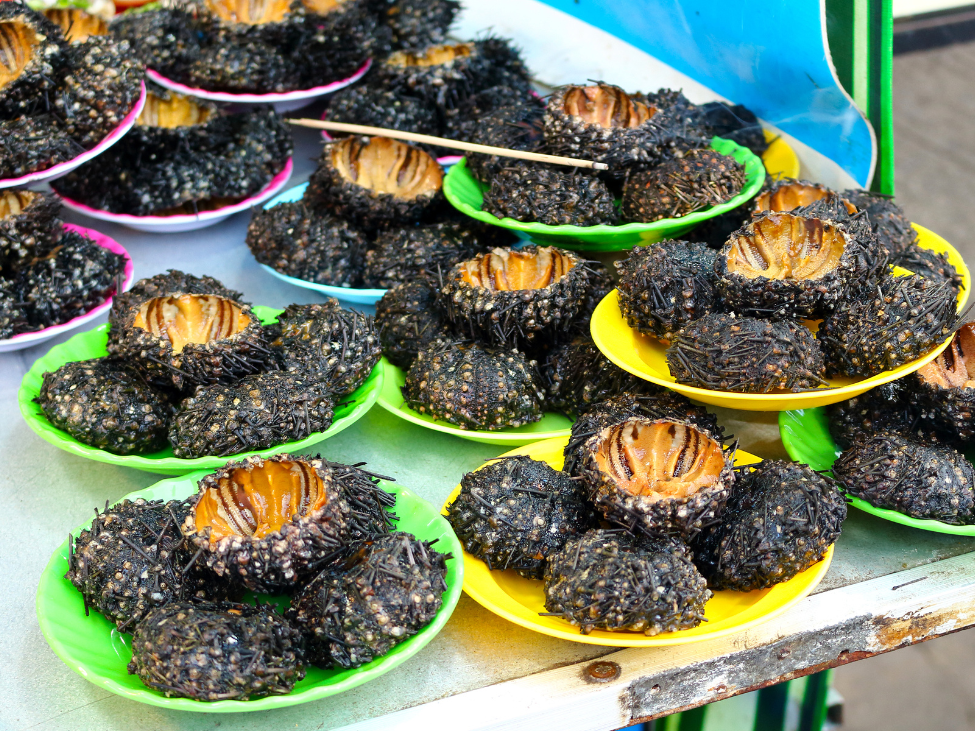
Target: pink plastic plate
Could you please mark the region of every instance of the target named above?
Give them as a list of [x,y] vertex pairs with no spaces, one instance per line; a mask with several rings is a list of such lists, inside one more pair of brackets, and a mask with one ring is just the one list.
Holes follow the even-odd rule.
[[371,67],[373,61],[369,58],[352,76],[326,85],[304,90],[280,93],[254,94],[241,94],[225,92],[215,92],[187,86],[171,80],[152,69],[147,69],[146,74],[151,80],[165,87],[183,94],[217,102],[240,104],[272,104],[277,112],[291,111],[307,105],[316,98],[335,92],[361,79]]
[[[46,328],[42,330],[15,335],[8,339],[0,341],[0,352],[14,351],[30,347],[85,324],[109,310],[112,304],[113,298],[109,298],[88,312],[62,324]],[[100,246],[125,257],[126,261],[123,276],[122,290],[126,291],[134,280],[134,268],[132,260],[127,251],[113,239],[97,231],[72,224],[63,224],[65,230],[77,232],[90,239]]]
[[167,216],[139,216],[115,213],[90,207],[78,201],[59,195],[60,200],[66,208],[90,217],[119,224],[137,230],[153,233],[170,233],[200,229],[217,223],[238,212],[246,210],[263,202],[279,193],[287,185],[293,170],[293,161],[290,157],[285,166],[262,190],[250,197],[236,204],[213,210],[194,214],[186,214]]
[[135,123],[144,106],[147,94],[144,81],[142,82],[140,96],[136,103],[120,124],[115,129],[93,148],[70,160],[55,165],[44,170],[33,172],[17,178],[0,179],[0,189],[23,186],[34,183],[52,180],[60,177],[102,153],[121,139],[131,128]]

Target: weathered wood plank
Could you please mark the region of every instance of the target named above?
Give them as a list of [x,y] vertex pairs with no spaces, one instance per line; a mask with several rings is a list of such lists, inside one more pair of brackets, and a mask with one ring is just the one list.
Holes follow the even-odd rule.
[[779,618],[741,634],[715,640],[670,648],[630,649],[613,652],[594,662],[579,663],[461,694],[347,727],[348,731],[370,731],[392,727],[408,729],[450,728],[482,731],[555,728],[565,731],[598,731],[612,729],[716,701],[767,685],[875,655],[975,625],[975,554],[969,554],[812,596]]

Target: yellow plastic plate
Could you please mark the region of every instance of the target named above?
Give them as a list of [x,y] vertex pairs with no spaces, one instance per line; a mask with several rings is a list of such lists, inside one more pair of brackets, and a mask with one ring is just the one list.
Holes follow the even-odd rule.
[[[615,632],[595,630],[588,635],[581,634],[578,628],[557,617],[539,616],[540,611],[545,613],[543,581],[523,578],[514,570],[490,571],[484,562],[464,552],[464,591],[484,607],[507,620],[537,632],[575,642],[616,647],[651,647],[675,645],[708,640],[740,632],[772,619],[791,607],[810,593],[825,576],[833,556],[832,545],[822,560],[790,580],[767,589],[750,592],[717,591],[706,605],[705,614],[707,621],[695,628],[648,637],[638,632]],[[513,450],[501,456],[525,455],[559,469],[563,466],[563,450],[568,438],[547,440]],[[738,450],[735,464],[744,465],[760,462],[760,458]],[[446,501],[442,514],[461,492],[459,484]]]
[[800,162],[795,152],[783,138],[768,130],[764,130],[765,139],[770,144],[762,156],[762,160],[769,176],[774,179],[789,178],[798,178],[800,173]]
[[[830,387],[797,393],[779,391],[765,394],[756,394],[709,390],[677,383],[670,373],[666,358],[667,346],[652,336],[646,336],[629,327],[622,315],[618,303],[618,291],[614,290],[599,303],[591,319],[591,333],[597,347],[616,365],[642,378],[680,393],[694,400],[712,405],[748,411],[780,411],[823,406],[851,398],[879,385],[899,379],[915,371],[938,356],[950,342],[950,337],[922,357],[901,366],[865,379],[842,377],[829,379]],[[970,272],[960,254],[945,239],[916,224],[912,224],[919,235],[919,245],[923,248],[946,254],[950,262],[964,279],[959,295],[959,312],[965,307],[971,286]]]
[[472,441],[503,446],[519,446],[557,437],[567,438],[571,432],[572,420],[565,416],[554,412],[546,412],[540,421],[520,427],[504,429],[497,431],[479,431],[464,429],[450,423],[434,419],[411,409],[406,403],[401,390],[405,383],[406,373],[383,357],[380,362],[383,375],[382,387],[378,399],[380,406],[395,415],[416,425]]

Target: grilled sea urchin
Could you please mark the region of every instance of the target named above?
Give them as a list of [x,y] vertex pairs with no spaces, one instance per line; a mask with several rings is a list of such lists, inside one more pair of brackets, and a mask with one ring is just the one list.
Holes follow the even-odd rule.
[[826,384],[824,377],[826,366],[820,345],[808,329],[792,321],[772,322],[727,314],[712,314],[691,322],[678,333],[666,353],[670,372],[678,382],[707,389],[753,393],[766,393],[776,389],[802,391]]
[[376,305],[375,320],[384,356],[397,367],[408,369],[419,353],[435,343],[445,344],[452,338],[437,300],[437,294],[427,281],[420,279],[415,281],[402,283],[388,290]]
[[688,547],[673,539],[636,538],[621,531],[592,530],[583,536],[569,540],[561,551],[550,557],[545,572],[545,606],[548,611],[579,627],[582,634],[589,634],[594,629],[641,632],[650,636],[692,628],[704,621],[705,605],[711,596],[705,581],[693,564]]
[[592,500],[607,520],[650,535],[674,535],[690,538],[720,515],[729,496],[734,479],[730,459],[721,442],[687,421],[631,417],[614,421],[589,438],[581,448],[581,473]]
[[954,525],[975,523],[975,474],[971,464],[960,454],[950,447],[921,445],[909,439],[888,432],[860,438],[841,454],[832,467],[833,473],[850,495],[861,498],[876,507],[894,510],[916,518],[937,520]]
[[[544,144],[544,132],[542,124],[543,107],[530,101],[510,104],[472,122],[473,128],[470,134],[470,141],[479,144],[531,152],[540,152]],[[467,158],[467,165],[473,175],[482,182],[489,183],[503,169],[512,164],[511,159],[498,156],[479,153],[468,153]]]
[[154,610],[136,627],[132,640],[132,659],[128,665],[129,674],[137,674],[144,684],[168,697],[184,697],[199,701],[245,700],[290,692],[296,682],[304,677],[300,635],[288,622],[274,612],[272,606],[229,603],[196,604],[176,602]]
[[91,527],[81,531],[76,540],[69,539],[69,569],[65,577],[83,594],[86,610],[93,608],[103,614],[121,630],[129,629],[154,608],[180,599],[225,599],[233,590],[229,583],[204,573],[196,566],[180,532],[180,524],[186,513],[185,503],[178,501],[149,501],[139,498],[134,501],[124,500],[96,515]]
[[46,94],[53,94],[61,79],[66,47],[61,31],[56,25],[42,15],[30,9],[25,3],[12,2],[0,6],[0,47],[4,48],[0,65],[0,118],[14,119],[25,113],[33,113],[38,102]]
[[132,308],[140,305],[151,299],[178,292],[190,294],[212,295],[243,303],[243,293],[226,287],[215,278],[205,275],[200,277],[177,270],[171,269],[163,273],[139,280],[133,284],[131,288],[115,297],[109,313],[109,322],[113,333],[121,327],[121,323],[125,316]]
[[147,95],[146,104],[135,125],[125,137],[105,153],[76,169],[54,184],[58,192],[92,207],[132,215],[167,215],[184,211],[194,212],[237,202],[260,191],[284,168],[292,149],[290,134],[281,120],[272,110],[265,109],[233,114],[222,113],[215,105],[154,86]]
[[305,200],[365,225],[376,225],[389,220],[406,222],[420,220],[442,203],[443,197],[441,190],[443,174],[435,159],[418,148],[384,137],[366,139],[350,137],[326,145],[305,195]]
[[381,356],[381,346],[373,318],[352,310],[344,310],[334,298],[322,304],[290,305],[277,317],[282,333],[273,343],[280,365],[284,370],[323,385],[338,396],[352,393],[367,379]]
[[865,288],[840,302],[833,313],[824,320],[818,332],[818,340],[827,356],[828,372],[854,377],[871,375],[895,368],[919,357],[951,335],[956,320],[956,300],[948,284],[917,276],[897,277],[888,275],[874,286]]
[[908,379],[902,379],[876,387],[859,396],[829,405],[827,409],[830,434],[841,449],[845,449],[863,437],[882,432],[890,432],[923,442],[937,439],[927,429],[921,418],[921,410],[912,402],[914,398],[907,391],[905,384]]
[[687,127],[685,114],[687,102],[679,92],[655,94],[652,98],[628,94],[618,87],[602,83],[592,86],[568,86],[558,89],[549,99],[544,117],[546,145],[555,153],[607,163],[619,174],[620,170],[631,167],[645,167],[672,156],[683,147],[704,145],[703,130]]
[[67,133],[62,123],[51,113],[28,117],[21,117],[11,120],[0,120],[0,177],[7,178],[20,177],[32,172],[43,170],[76,157],[82,149]]
[[569,539],[580,535],[590,527],[594,517],[577,481],[543,463],[524,456],[499,459],[463,477],[459,494],[448,507],[446,516],[468,553],[486,563],[489,569],[505,570],[510,568],[527,578],[542,579],[546,558],[561,549]]
[[[755,214],[770,212],[788,212],[830,197],[838,197],[836,193],[822,185],[803,180],[788,178],[783,178],[770,183],[753,201],[754,210]],[[856,212],[856,208],[849,201],[845,201],[848,213],[852,214]]]
[[29,264],[32,259],[48,254],[62,236],[63,228],[59,218],[60,202],[52,195],[26,190],[5,190],[0,193],[0,271],[8,275]]
[[849,284],[862,275],[858,253],[861,244],[835,222],[785,213],[771,213],[758,218],[731,236],[716,260],[717,287],[728,308],[740,314],[779,318],[820,317],[844,298]]
[[409,371],[402,392],[408,406],[422,414],[457,425],[464,429],[493,430],[521,426],[541,419],[543,394],[534,363],[517,351],[495,351],[473,344],[434,344],[418,354]]
[[293,374],[271,372],[244,377],[229,385],[215,384],[197,388],[196,393],[181,403],[170,425],[169,437],[176,457],[192,458],[210,455],[227,456],[251,450],[265,449],[288,442],[303,439],[313,433],[324,431],[330,427],[333,417],[333,394],[323,385],[307,381]]
[[[435,108],[418,97],[379,86],[365,85],[348,88],[336,94],[330,102],[328,109],[328,121],[366,125],[430,135],[440,135],[441,124]],[[337,137],[338,133],[329,132]]]
[[342,547],[348,531],[350,510],[330,464],[320,459],[282,454],[266,458],[252,456],[240,462],[232,462],[200,480],[198,494],[190,499],[191,508],[182,525],[182,531],[202,554],[199,560],[219,575],[233,577],[255,592],[288,591],[297,588],[301,579],[314,571],[314,567]]
[[531,245],[518,249],[496,248],[475,258],[455,265],[445,277],[440,291],[447,316],[457,331],[499,346],[524,347],[555,339],[560,332],[567,330],[586,303],[589,285],[589,273],[583,260],[572,252],[554,247],[539,247]]
[[714,267],[717,254],[704,244],[681,241],[665,241],[658,244],[634,247],[625,259],[614,263],[619,274],[618,293],[620,310],[629,325],[642,333],[654,335],[666,341],[672,340],[679,329],[691,321],[721,310],[715,285]]
[[852,190],[843,191],[842,196],[859,209],[866,212],[873,230],[892,257],[896,257],[917,242],[918,235],[901,208],[889,197],[863,190]]
[[389,29],[391,36],[389,40],[393,49],[419,50],[435,43],[442,43],[446,38],[446,33],[460,7],[460,3],[455,0],[381,0],[379,7],[381,21]]
[[557,225],[590,226],[615,223],[617,216],[613,196],[606,184],[595,175],[576,169],[564,169],[549,165],[530,163],[515,163],[503,168],[492,176],[490,186],[483,194],[483,210],[499,218],[511,218],[518,221]]
[[347,571],[335,573],[326,570],[305,587],[293,601],[287,617],[306,635],[308,661],[322,667],[355,668],[387,653],[398,644],[414,635],[433,620],[442,605],[442,595],[446,588],[446,560],[452,556],[438,553],[428,542],[418,540],[409,533],[397,532],[367,542]]
[[246,242],[257,261],[289,276],[325,285],[352,287],[360,282],[367,241],[362,233],[344,221],[325,213],[313,210],[302,201],[280,203],[267,209],[255,209],[248,229]]
[[692,212],[724,203],[740,193],[746,181],[744,167],[733,158],[709,149],[695,149],[688,152],[681,157],[666,161],[647,171],[637,172],[628,177],[623,189],[621,216],[626,221],[651,222],[666,218],[676,218]]
[[963,285],[963,278],[949,261],[947,255],[912,245],[890,259],[890,265],[899,266],[917,275],[948,283],[955,295],[958,295]]
[[917,370],[910,379],[910,402],[920,410],[923,421],[953,439],[964,443],[975,439],[975,359],[975,323],[968,323],[957,331],[950,345],[934,360]]
[[135,369],[110,359],[99,358],[85,361],[67,363],[56,371],[45,373],[38,402],[50,422],[82,443],[116,454],[143,454],[158,451],[167,445],[168,423],[173,411],[164,395],[151,386]]
[[766,588],[790,579],[822,559],[829,547],[838,537],[847,512],[846,502],[833,479],[818,473],[806,465],[779,461],[763,461],[752,471],[743,471],[738,476],[733,493],[719,523],[705,530],[693,544],[696,564],[706,578],[711,589],[728,589],[745,592]]
[[168,376],[177,388],[184,389],[200,384],[227,383],[244,376],[262,371],[270,360],[271,352],[264,338],[261,323],[249,306],[217,295],[174,292],[170,294],[146,300],[132,307],[120,318],[118,335],[109,340],[108,349],[111,354],[137,359],[150,373]]

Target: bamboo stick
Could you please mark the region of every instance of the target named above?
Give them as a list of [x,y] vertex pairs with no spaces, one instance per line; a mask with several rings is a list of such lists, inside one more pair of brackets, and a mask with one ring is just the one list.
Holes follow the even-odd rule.
[[515,150],[472,143],[415,133],[362,125],[303,118],[285,120],[294,125],[339,132],[372,136],[381,136],[453,149],[567,166],[586,168],[597,170],[607,170],[609,166],[605,163],[546,154]]

